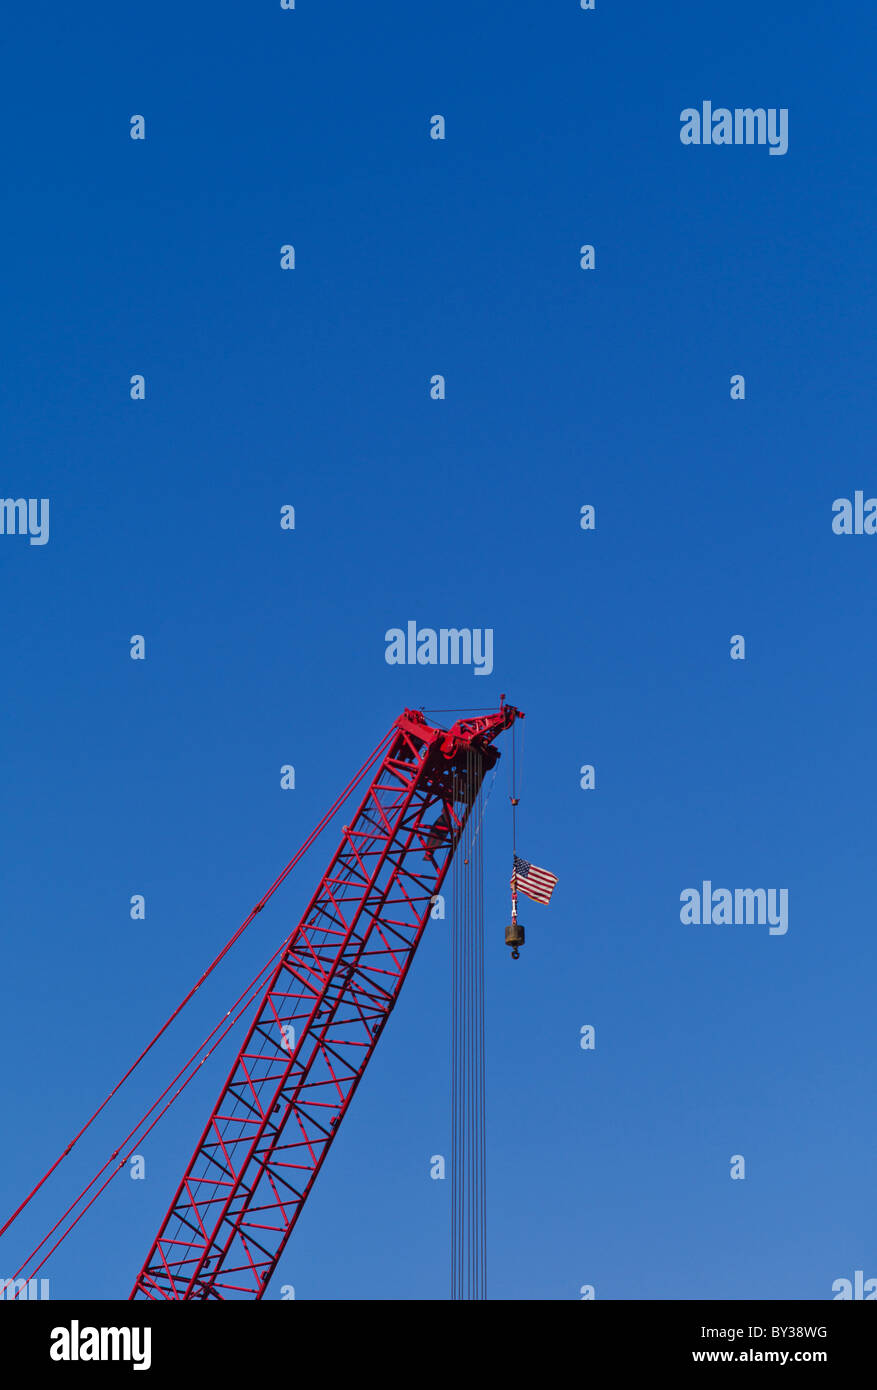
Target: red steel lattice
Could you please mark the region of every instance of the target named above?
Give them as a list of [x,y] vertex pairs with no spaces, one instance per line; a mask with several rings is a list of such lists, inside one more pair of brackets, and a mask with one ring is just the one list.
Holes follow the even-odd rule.
[[[154,1300],[261,1299],[399,994],[485,774],[499,756],[491,742],[521,714],[504,702],[496,713],[458,721],[449,731],[432,727],[420,712],[408,710],[394,722],[392,739],[352,821],[343,830],[341,842],[269,982],[251,1026],[129,1298]],[[480,753],[467,780],[466,768],[469,749]]]

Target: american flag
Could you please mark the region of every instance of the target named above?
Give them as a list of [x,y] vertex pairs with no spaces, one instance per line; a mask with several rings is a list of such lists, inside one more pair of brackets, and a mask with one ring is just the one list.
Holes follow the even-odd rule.
[[558,880],[553,874],[515,855],[511,886],[540,904],[548,905],[553,890]]

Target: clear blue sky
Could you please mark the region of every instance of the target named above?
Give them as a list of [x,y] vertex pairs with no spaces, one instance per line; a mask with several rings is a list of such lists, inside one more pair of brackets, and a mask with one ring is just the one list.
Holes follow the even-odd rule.
[[[503,945],[510,863],[507,758],[487,813],[489,1285],[493,1298],[576,1299],[586,1283],[602,1298],[829,1298],[834,1278],[877,1275],[874,1000],[875,538],[832,535],[832,500],[877,492],[873,436],[874,34],[869,6],[796,3],[540,4],[298,2],[295,13],[261,2],[15,7],[3,35],[4,235],[3,495],[51,499],[50,543],[0,536],[4,624],[0,1206],[11,1210],[199,974],[404,706],[488,706],[504,691],[527,713],[519,850],[560,876],[552,908],[526,908],[527,948],[514,966]],[[449,1153],[449,926],[435,922],[275,1279],[305,1299],[447,1297],[449,1185],[429,1179],[430,1156]],[[331,846],[312,854],[0,1249],[6,1277],[299,917]],[[126,1298],[225,1073],[227,1053],[145,1145],[146,1181],[124,1176],[49,1265],[54,1297]],[[494,629],[495,672],[387,666],[383,633],[407,622]],[[789,108],[789,150],[682,146],[679,112],[702,103]],[[679,893],[701,883],[790,889],[790,929],[681,925]],[[131,894],[146,894],[146,922],[129,920]],[[146,401],[129,400],[131,374],[146,374]],[[146,636],[147,660],[129,660],[131,634]],[[596,791],[579,789],[581,764],[596,765]],[[432,374],[446,375],[447,400],[429,400]],[[596,270],[579,269],[580,244],[595,244]],[[730,1155],[745,1155],[746,1181],[729,1180]],[[597,507],[596,531],[579,529],[582,504]],[[146,141],[129,139],[131,115],[146,116]],[[745,374],[747,400],[731,401],[729,379]],[[578,1047],[583,1024],[597,1027],[596,1051]],[[280,271],[282,244],[295,244],[296,270]],[[296,506],[295,533],[279,529],[284,503]],[[434,113],[448,122],[445,142],[428,138]],[[278,786],[283,763],[295,764],[296,790]],[[746,637],[746,661],[729,660],[735,633]]]

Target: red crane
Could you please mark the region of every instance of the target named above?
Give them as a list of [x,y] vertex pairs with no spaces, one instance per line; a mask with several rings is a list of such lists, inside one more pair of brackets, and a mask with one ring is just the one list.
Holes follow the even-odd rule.
[[422,713],[407,709],[393,724],[384,756],[314,895],[274,969],[244,1041],[132,1291],[130,1299],[187,1300],[262,1298],[399,994],[485,775],[500,756],[492,741],[522,714],[503,699],[497,713],[461,719],[448,730],[431,726]]

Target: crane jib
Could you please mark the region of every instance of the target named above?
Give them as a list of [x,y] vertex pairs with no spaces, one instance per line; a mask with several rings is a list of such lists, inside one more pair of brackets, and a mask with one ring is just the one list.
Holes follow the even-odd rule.
[[390,743],[311,900],[269,980],[250,1027],[132,1291],[131,1299],[184,1300],[261,1298],[304,1205],[399,994],[486,773],[499,756],[492,741],[522,714],[504,701],[496,713],[458,720],[449,730],[432,726],[420,711],[407,710],[395,721]]

